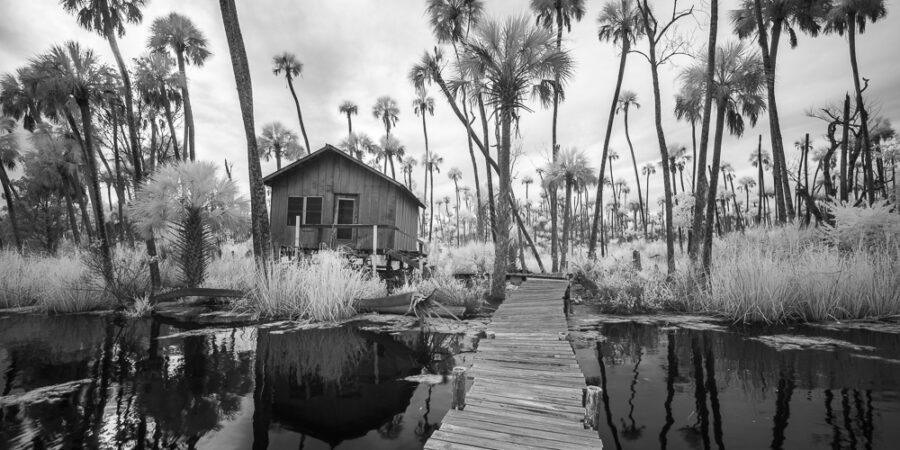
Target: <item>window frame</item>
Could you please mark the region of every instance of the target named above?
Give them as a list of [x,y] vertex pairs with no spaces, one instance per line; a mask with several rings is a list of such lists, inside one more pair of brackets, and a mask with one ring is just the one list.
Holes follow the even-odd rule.
[[[335,213],[333,222],[335,229],[335,240],[350,241],[354,239],[354,227],[341,227],[341,225],[356,225],[358,220],[357,215],[358,195],[340,194],[335,195]],[[338,223],[341,209],[340,208],[342,201],[347,201],[352,203],[350,223]],[[349,232],[348,237],[341,237],[341,232]]]
[[[321,225],[324,207],[324,197],[319,195],[314,195],[310,196],[288,196],[287,218],[287,226],[291,227],[307,225]],[[308,223],[308,216],[310,211],[308,207],[308,200],[311,198],[316,198],[320,199],[319,218],[319,223],[313,224]],[[291,214],[290,204],[291,198],[296,199],[302,199],[302,205],[300,210],[301,224],[296,224],[296,216],[299,214]]]

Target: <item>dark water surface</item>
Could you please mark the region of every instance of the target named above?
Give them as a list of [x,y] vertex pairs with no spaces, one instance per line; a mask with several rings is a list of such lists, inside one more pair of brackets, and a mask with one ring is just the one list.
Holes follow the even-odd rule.
[[[600,435],[607,449],[830,449],[900,449],[900,335],[867,331],[829,331],[805,327],[795,329],[739,331],[724,329],[699,330],[630,323],[600,324],[600,341],[575,346],[579,362],[589,382],[605,389]],[[760,337],[776,335],[803,336],[809,340],[781,346]]]
[[80,315],[48,317],[18,316],[0,317],[0,448],[206,448],[215,449],[280,448],[303,449],[419,449],[449,408],[450,394],[448,374],[452,369],[460,335],[412,333],[379,334],[348,328],[280,332],[249,327],[208,330],[190,330],[148,319],[126,320],[105,316]]

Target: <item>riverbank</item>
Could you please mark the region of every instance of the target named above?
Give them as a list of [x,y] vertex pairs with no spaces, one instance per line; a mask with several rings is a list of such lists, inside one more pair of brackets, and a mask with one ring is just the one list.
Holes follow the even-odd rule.
[[[578,257],[569,269],[579,285],[574,291],[587,303],[596,304],[608,313],[688,312],[713,316],[737,323],[786,323],[888,318],[900,315],[900,248],[895,234],[866,231],[854,233],[839,229],[821,230],[785,227],[772,229],[754,229],[728,235],[714,242],[712,263],[707,285],[697,280],[686,254],[677,250],[676,272],[671,278],[665,274],[665,250],[663,244],[638,242],[610,247],[610,257],[593,260]],[[641,255],[641,268],[635,266],[632,255],[635,250]]]

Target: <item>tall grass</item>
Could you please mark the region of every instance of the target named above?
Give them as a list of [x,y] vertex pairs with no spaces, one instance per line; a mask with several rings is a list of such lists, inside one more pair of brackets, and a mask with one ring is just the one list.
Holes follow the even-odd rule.
[[[478,274],[489,273],[493,272],[494,252],[494,246],[492,242],[485,242],[471,241],[458,247],[442,245],[431,245],[428,251],[428,263],[440,271],[452,274]],[[530,249],[526,248],[524,254],[525,270],[536,273],[540,271],[540,267]],[[550,271],[550,256],[546,254],[539,254],[546,269]],[[519,266],[518,247],[514,245],[510,247],[515,254],[516,265]]]
[[283,261],[272,262],[265,273],[257,272],[254,279],[254,286],[250,293],[249,307],[259,312],[262,316],[314,321],[337,321],[346,319],[355,314],[354,302],[359,299],[383,296],[387,293],[386,285],[381,279],[371,277],[370,271],[355,269],[341,253],[336,251],[321,251],[299,262]]
[[666,278],[665,267],[645,264],[640,272],[631,267],[630,247],[610,250],[613,257],[596,261],[581,258],[573,263],[572,270],[595,282],[600,288],[598,293],[604,305],[614,310],[637,310],[651,308],[668,308],[720,316],[736,322],[756,322],[777,323],[886,317],[900,314],[900,243],[882,227],[875,227],[879,240],[868,233],[853,232],[854,225],[842,223],[839,218],[836,227],[824,230],[800,229],[792,226],[772,229],[752,229],[743,234],[731,234],[715,241],[708,285],[699,284],[685,255],[678,255],[676,275]]
[[39,255],[24,256],[14,251],[0,251],[0,308],[32,306],[43,312],[76,312],[109,308],[113,303],[111,296],[102,288],[102,284],[92,275],[83,262],[81,253],[77,253],[54,257]]

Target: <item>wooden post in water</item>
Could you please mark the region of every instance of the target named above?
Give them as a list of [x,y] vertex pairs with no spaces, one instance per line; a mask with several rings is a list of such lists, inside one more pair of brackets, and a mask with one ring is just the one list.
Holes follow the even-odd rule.
[[378,240],[378,224],[373,225],[373,245],[371,257],[372,273],[373,277],[377,275],[377,265],[376,260]]
[[451,409],[463,410],[465,406],[466,388],[466,367],[458,366],[453,368],[452,375],[453,376],[452,383],[452,389],[453,395],[452,400]]
[[583,388],[584,408],[584,417],[583,424],[585,429],[590,429],[597,430],[599,426],[600,411],[602,403],[602,389],[597,386],[587,386]]
[[638,250],[634,250],[633,253],[633,267],[636,271],[640,271],[642,270],[641,257],[640,253]]

